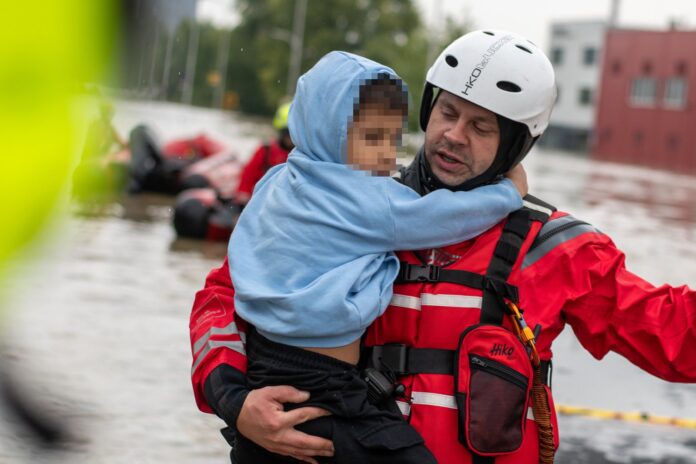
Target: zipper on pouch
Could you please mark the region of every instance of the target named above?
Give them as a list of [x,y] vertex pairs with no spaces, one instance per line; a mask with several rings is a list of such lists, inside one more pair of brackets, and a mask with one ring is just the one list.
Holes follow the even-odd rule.
[[522,389],[527,390],[528,382],[525,376],[511,368],[496,361],[486,358],[481,357],[476,355],[470,354],[469,357],[471,367],[489,373],[505,380],[517,386]]

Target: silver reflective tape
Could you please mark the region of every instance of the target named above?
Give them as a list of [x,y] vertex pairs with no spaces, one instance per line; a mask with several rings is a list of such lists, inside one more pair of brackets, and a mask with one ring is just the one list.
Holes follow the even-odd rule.
[[552,232],[560,227],[562,227],[569,223],[577,221],[577,219],[569,214],[565,216],[561,217],[550,220],[543,225],[538,235],[541,236]]
[[523,203],[524,207],[537,211],[538,211],[550,216],[553,212],[554,211],[550,209],[530,202],[523,199]]
[[401,401],[396,401],[396,403],[403,416],[410,416],[411,406],[409,403]]
[[482,304],[482,297],[478,296],[455,295],[441,294],[421,294],[421,304],[431,306],[455,307],[462,308],[476,308],[480,309]]
[[527,412],[527,416],[525,417],[529,420],[535,420],[535,418],[532,407],[528,407]]
[[427,405],[452,409],[457,409],[456,401],[454,395],[449,395],[425,392],[412,392],[412,400],[411,404]]
[[242,355],[246,355],[244,347],[242,341],[227,341],[211,340],[213,341],[208,341],[202,351],[197,355],[194,363],[191,370],[192,374],[194,373],[209,352],[214,349],[219,348],[227,348],[236,351]]
[[[522,266],[522,270],[532,265],[556,247],[581,235],[587,233],[601,233],[598,229],[588,224],[578,224],[571,227],[553,234],[541,244],[533,249],[525,255]],[[551,233],[558,228],[576,220],[570,216],[567,216],[548,223],[540,231],[539,236],[547,233]],[[548,228],[546,226],[553,226]]]
[[392,298],[390,302],[391,305],[410,309],[419,310],[421,309],[421,299],[417,297],[399,294],[393,294]]
[[212,327],[201,336],[195,343],[193,349],[194,354],[198,352],[205,344],[212,335],[239,335],[242,340],[245,341],[241,334],[240,334],[236,325],[234,321],[224,327]]
[[422,305],[460,308],[480,309],[482,304],[482,297],[476,296],[457,295],[447,294],[421,294],[421,298],[405,295],[393,294],[390,304],[394,306],[421,311]]

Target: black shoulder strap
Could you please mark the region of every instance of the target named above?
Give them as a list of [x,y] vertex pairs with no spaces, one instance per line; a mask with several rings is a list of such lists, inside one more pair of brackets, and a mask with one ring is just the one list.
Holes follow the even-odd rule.
[[[524,207],[510,214],[494,250],[493,256],[486,273],[485,286],[483,290],[483,297],[480,323],[501,325],[506,311],[504,298],[519,304],[519,296],[516,287],[509,285],[507,281],[518,258],[521,248],[527,237],[534,221],[545,223],[555,210],[553,206],[528,194],[524,199]],[[514,295],[510,296],[509,288],[514,289]]]

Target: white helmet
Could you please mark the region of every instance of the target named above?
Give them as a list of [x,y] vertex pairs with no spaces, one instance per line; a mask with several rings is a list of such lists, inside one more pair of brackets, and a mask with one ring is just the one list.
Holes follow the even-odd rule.
[[548,125],[552,108],[556,98],[555,78],[552,66],[545,54],[534,44],[518,34],[496,30],[482,30],[469,33],[452,42],[438,57],[426,75],[426,86],[421,107],[421,126],[425,131],[432,106],[433,86],[442,89],[511,120],[527,125],[531,136],[535,138],[542,134]]
[[517,34],[503,31],[486,30],[468,33],[454,41],[442,52],[426,75],[426,82],[421,102],[420,119],[421,129],[426,130],[434,102],[435,87],[441,89],[491,111],[497,115],[500,131],[500,142],[493,163],[485,172],[457,186],[444,185],[431,170],[424,156],[420,160],[430,190],[443,187],[455,190],[467,190],[491,182],[522,161],[548,125],[552,108],[556,98],[555,76],[551,64],[542,51],[531,42]]

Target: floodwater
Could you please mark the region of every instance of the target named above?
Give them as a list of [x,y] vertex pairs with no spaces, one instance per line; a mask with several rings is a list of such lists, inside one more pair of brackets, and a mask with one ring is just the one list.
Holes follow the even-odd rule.
[[[226,245],[177,240],[169,222],[173,199],[160,196],[125,197],[96,214],[74,214],[53,231],[31,261],[21,265],[8,285],[10,320],[6,328],[4,361],[40,405],[42,413],[56,417],[70,428],[74,437],[72,448],[56,454],[39,451],[22,439],[25,433],[0,420],[0,463],[46,462],[95,463],[228,463],[228,447],[218,433],[222,421],[198,411],[191,396],[188,318],[193,296],[202,285],[207,271],[221,263]],[[591,161],[578,157],[537,150],[526,161],[532,193],[605,231],[626,252],[628,267],[654,284],[696,284],[696,178]],[[566,329],[555,345],[554,391],[557,403],[696,419],[696,385],[671,384],[649,376],[614,354],[598,362],[589,356]],[[557,463],[696,463],[696,429],[598,420],[576,416],[560,418],[562,443]],[[122,133],[142,121],[153,125],[166,140],[176,136],[190,136],[202,131],[229,144],[244,158],[269,131],[257,121],[243,120],[231,115],[172,104],[118,103],[115,123]]]

